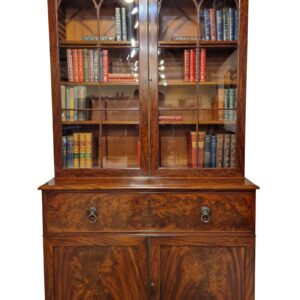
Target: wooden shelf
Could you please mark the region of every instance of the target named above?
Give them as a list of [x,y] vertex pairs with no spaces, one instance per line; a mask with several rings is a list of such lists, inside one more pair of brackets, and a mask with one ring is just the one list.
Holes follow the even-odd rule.
[[59,46],[63,48],[75,47],[80,48],[97,48],[99,43],[100,48],[138,48],[139,46],[138,41],[135,46],[131,46],[131,42],[127,41],[98,41],[90,41],[80,40],[75,41],[70,40],[68,41],[60,41]]
[[199,82],[186,82],[182,80],[167,80],[167,85],[162,84],[164,83],[159,83],[160,86],[195,86],[198,84],[201,86],[214,86],[231,85],[237,85],[237,83],[236,82],[228,81],[219,82],[215,81]]
[[138,121],[113,121],[101,120],[103,121],[97,120],[90,120],[88,121],[62,121],[62,125],[102,125],[139,125],[140,122]]
[[62,86],[63,85],[70,86],[107,86],[138,86],[139,84],[139,82],[130,81],[112,82],[75,82],[61,81]]
[[194,122],[193,120],[189,121],[177,121],[167,120],[165,121],[159,121],[159,124],[162,125],[195,125],[198,123],[200,125],[236,125],[236,121],[220,121],[216,120],[208,121],[198,121],[198,122],[195,120]]
[[[199,45],[200,47],[211,48],[234,48],[238,47],[238,41],[208,41],[201,40],[199,41]],[[162,48],[176,48],[181,47],[194,47],[198,46],[196,40],[190,40],[180,41],[171,40],[167,41],[159,41],[158,45]]]

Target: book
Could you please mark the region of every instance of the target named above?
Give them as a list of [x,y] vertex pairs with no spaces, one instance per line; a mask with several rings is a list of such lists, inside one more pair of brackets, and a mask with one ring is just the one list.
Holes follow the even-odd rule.
[[214,41],[217,39],[216,22],[216,10],[214,8],[210,8],[209,10],[210,26],[210,38],[213,42]]
[[74,136],[70,135],[66,137],[66,164],[67,168],[73,168],[73,137]]
[[78,86],[74,86],[74,121],[77,121],[78,119],[78,109],[77,111],[78,107]]
[[217,101],[218,116],[218,120],[223,121],[224,119],[224,88],[218,88]]
[[70,87],[69,90],[69,102],[68,109],[70,110],[69,113],[69,121],[73,121],[75,120],[74,117],[75,102],[74,91],[74,87]]
[[186,82],[190,81],[190,55],[189,50],[185,49],[184,52],[184,81]]
[[74,82],[73,71],[72,53],[72,49],[67,49],[67,63],[68,77],[68,81],[70,82]]
[[82,168],[86,168],[86,137],[85,133],[80,133],[79,136],[79,167]]
[[205,48],[201,48],[200,51],[200,80],[201,82],[205,82],[206,80],[206,50]]
[[89,69],[88,54],[88,49],[83,49],[83,56],[84,72],[84,82],[88,82],[89,80]]
[[93,81],[96,82],[100,81],[99,80],[99,60],[98,49],[95,49],[93,55],[94,59],[93,64],[94,70],[93,74],[94,72],[94,77]]
[[216,158],[216,168],[222,168],[223,166],[223,160],[224,142],[224,134],[217,134],[217,141]]
[[223,39],[226,40],[224,41],[229,40],[229,13],[227,8],[224,8],[223,11]]
[[103,56],[102,49],[100,49],[99,54],[99,81],[101,81],[102,83],[103,79]]
[[78,49],[78,76],[79,82],[84,82],[84,64],[83,49]]
[[78,49],[72,49],[72,57],[73,73],[73,81],[75,82],[79,82],[79,77],[78,60]]
[[94,50],[92,49],[88,49],[88,74],[89,74],[88,78],[88,82],[94,82]]
[[229,40],[231,41],[235,40],[235,10],[233,8],[229,8],[228,11],[229,28]]
[[212,135],[211,138],[211,168],[216,168],[216,158],[217,142],[217,137],[216,135]]
[[[200,38],[201,40],[205,40],[205,23],[204,10],[201,10],[200,13]],[[196,40],[197,40],[197,38],[193,38]]]
[[70,119],[70,109],[69,111],[70,107],[70,89],[71,88],[67,87],[65,89],[66,95],[65,93],[66,103],[66,115],[65,113],[66,117],[66,121],[69,121]]
[[211,39],[211,31],[210,18],[210,14],[209,9],[204,9],[204,39],[208,41]]
[[192,49],[190,51],[190,60],[189,58],[190,66],[190,82],[194,82],[196,79],[196,50]]
[[62,138],[62,143],[63,159],[63,168],[67,168],[67,138],[68,137],[64,136]]
[[127,41],[127,16],[126,9],[127,8],[123,7],[121,9],[121,25],[122,39],[123,41]]
[[211,168],[211,139],[211,135],[205,135],[204,142],[204,168]]
[[228,108],[229,106],[228,116],[228,120],[235,121],[236,119],[236,89],[234,88],[230,88],[228,94],[229,92],[228,103],[229,101]]
[[88,168],[92,168],[92,133],[85,133],[85,167]]
[[80,139],[80,134],[78,133],[73,133],[73,167],[75,168],[79,168],[79,155]]
[[231,134],[231,138],[230,151],[230,168],[236,168],[236,134]]
[[216,13],[216,22],[217,36],[217,40],[219,41],[223,41],[224,37],[223,39],[223,11],[221,10],[217,10]]
[[199,131],[198,134],[198,166],[199,168],[203,168],[204,166],[204,148],[205,136],[205,132],[203,131]]
[[102,58],[102,70],[103,82],[108,82],[109,66],[109,59],[108,54],[109,56],[108,50],[103,50],[102,53],[103,57]]
[[224,140],[223,157],[223,167],[225,168],[229,168],[230,166],[230,150],[231,138],[231,134],[226,133],[225,135],[224,133]]
[[132,11],[134,6],[133,7],[133,2],[127,4],[127,11],[126,9],[127,17],[127,37],[128,41],[132,41],[135,40],[135,30],[134,26],[135,24],[134,15],[132,15]]
[[227,121],[229,120],[229,109],[228,111],[229,107],[229,89],[225,88],[227,89],[224,89],[224,120]]
[[191,168],[197,168],[197,132],[193,131],[192,131],[188,133],[187,142],[188,140],[188,166]]
[[116,41],[121,41],[122,39],[121,21],[121,11],[120,7],[116,7],[115,10],[115,35]]
[[235,15],[235,27],[234,36],[234,40],[238,40],[239,38],[239,10],[236,10],[234,11]]
[[63,84],[61,87],[61,115],[62,121],[66,121],[66,109],[65,111],[66,107],[66,88]]
[[87,108],[86,91],[86,86],[78,86],[78,107],[79,111],[78,112],[78,120],[81,121],[88,120],[87,114],[89,113],[80,109],[85,109]]

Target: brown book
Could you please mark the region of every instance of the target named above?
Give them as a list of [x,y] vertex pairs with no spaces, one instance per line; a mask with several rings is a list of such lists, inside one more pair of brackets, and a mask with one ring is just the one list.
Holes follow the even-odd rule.
[[216,168],[222,168],[223,166],[223,160],[224,142],[224,134],[217,134],[217,142],[216,159]]
[[216,40],[216,34],[217,36],[216,27],[216,9],[212,8],[210,9],[209,10],[210,21],[211,33],[211,40],[214,41]]
[[224,134],[224,141],[223,158],[223,167],[225,168],[229,168],[230,166],[230,152],[231,138],[231,134]]
[[225,96],[224,92],[224,88],[218,88],[218,95],[217,102],[218,116],[218,120],[223,121],[224,119],[224,94]]
[[184,50],[184,81],[186,82],[190,81],[190,54],[189,50]]
[[85,167],[88,168],[92,168],[92,133],[85,133]]
[[190,80],[188,81],[193,82],[196,80],[196,51],[192,49],[191,51],[190,49],[190,57],[189,61],[190,65],[189,71],[190,69]]
[[203,47],[200,51],[200,80],[201,82],[205,82],[206,80],[206,49],[203,49]]
[[230,151],[230,168],[236,168],[236,134],[231,134],[231,138]]
[[205,132],[203,131],[199,131],[198,134],[198,148],[199,160],[198,165],[199,163],[199,168],[203,168],[204,166],[204,146]]
[[73,167],[75,168],[79,168],[80,152],[80,134],[78,133],[73,133]]

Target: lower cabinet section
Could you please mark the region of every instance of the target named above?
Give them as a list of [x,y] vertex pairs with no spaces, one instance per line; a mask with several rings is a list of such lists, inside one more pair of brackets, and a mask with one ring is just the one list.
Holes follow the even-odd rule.
[[87,237],[67,237],[61,238],[53,237],[45,238],[44,243],[45,252],[46,300],[141,300],[145,299],[176,300],[254,300],[254,237],[225,237],[203,236],[155,236],[148,235],[144,236],[108,234],[100,234]]

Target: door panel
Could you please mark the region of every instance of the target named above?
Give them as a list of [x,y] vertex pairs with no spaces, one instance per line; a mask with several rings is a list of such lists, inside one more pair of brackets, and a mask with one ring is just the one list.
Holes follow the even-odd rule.
[[253,242],[252,238],[194,238],[167,238],[153,239],[151,243],[152,274],[153,298],[163,300],[227,300],[247,300],[254,299],[253,288]]

